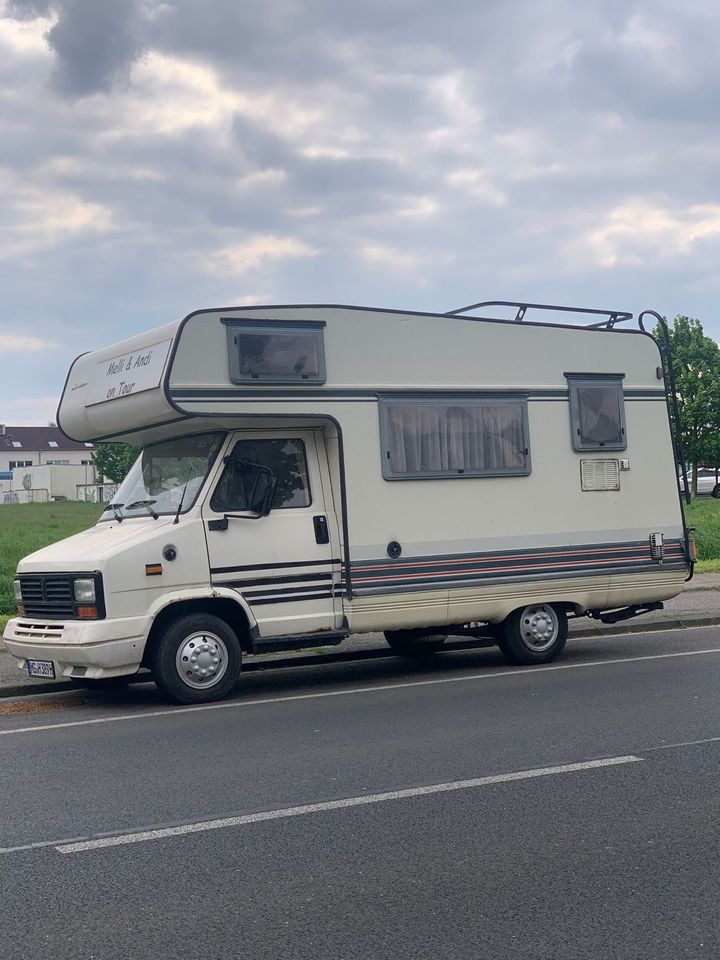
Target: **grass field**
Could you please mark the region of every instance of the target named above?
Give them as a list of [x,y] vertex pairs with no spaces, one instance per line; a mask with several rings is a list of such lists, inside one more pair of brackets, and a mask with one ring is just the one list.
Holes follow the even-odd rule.
[[700,561],[696,568],[697,572],[720,572],[720,500],[715,500],[709,497],[702,497],[694,500],[690,505],[685,507],[687,525],[695,527]]
[[[0,506],[0,632],[8,616],[15,611],[12,583],[18,561],[28,554],[44,546],[92,526],[100,515],[100,507],[95,504],[66,502],[62,503]],[[709,498],[698,498],[685,510],[688,524],[696,527],[700,561],[697,568],[698,572],[720,572],[720,501]]]

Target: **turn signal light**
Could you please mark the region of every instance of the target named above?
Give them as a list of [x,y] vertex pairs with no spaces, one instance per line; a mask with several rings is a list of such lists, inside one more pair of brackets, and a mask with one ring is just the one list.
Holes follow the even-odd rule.
[[77,606],[77,614],[78,618],[85,619],[97,619],[97,606]]
[[18,603],[17,606],[17,612],[20,617],[21,615],[21,617],[25,615],[24,605],[22,603]]

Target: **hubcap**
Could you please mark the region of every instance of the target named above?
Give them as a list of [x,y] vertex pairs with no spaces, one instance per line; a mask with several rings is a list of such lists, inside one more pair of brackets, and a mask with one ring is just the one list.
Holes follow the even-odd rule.
[[520,636],[525,645],[534,652],[543,652],[550,648],[557,639],[559,631],[559,622],[557,614],[551,606],[543,604],[526,607],[521,614],[520,621]]
[[176,667],[178,674],[185,684],[195,689],[203,689],[211,687],[218,683],[226,671],[228,656],[227,649],[223,641],[217,635],[207,632],[198,632],[189,636],[180,644],[176,657]]

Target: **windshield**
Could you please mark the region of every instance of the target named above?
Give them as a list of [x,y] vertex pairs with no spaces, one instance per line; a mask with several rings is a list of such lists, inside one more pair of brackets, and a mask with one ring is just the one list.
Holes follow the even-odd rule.
[[182,501],[182,513],[186,512],[193,504],[225,438],[225,434],[217,433],[173,439],[144,449],[103,514],[103,519],[110,520],[115,516],[131,517],[170,514],[175,514]]

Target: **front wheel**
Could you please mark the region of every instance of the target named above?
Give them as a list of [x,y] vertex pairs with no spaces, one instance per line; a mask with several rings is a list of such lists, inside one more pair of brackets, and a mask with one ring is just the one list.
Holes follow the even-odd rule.
[[566,643],[568,627],[566,613],[561,607],[549,604],[533,604],[512,612],[502,624],[498,644],[505,658],[511,663],[525,665],[548,663],[556,659],[562,652]]
[[239,641],[234,631],[225,621],[214,615],[199,613],[181,617],[170,624],[158,640],[151,658],[151,668],[154,681],[163,694],[179,703],[192,704],[209,702],[223,698],[235,685],[241,668],[242,654]]

